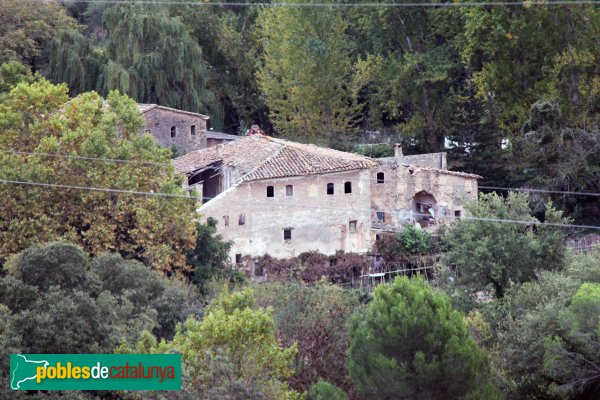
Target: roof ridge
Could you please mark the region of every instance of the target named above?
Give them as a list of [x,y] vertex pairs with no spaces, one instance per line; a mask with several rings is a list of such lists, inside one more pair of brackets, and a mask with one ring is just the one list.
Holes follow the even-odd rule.
[[[281,145],[281,147],[275,151],[269,156],[264,159],[264,160],[257,164],[249,171],[243,175],[239,177],[238,181],[242,182],[245,178],[247,176],[254,172],[261,167],[278,155],[281,153],[286,146],[285,145]],[[253,135],[249,137],[252,137],[257,135]],[[266,136],[264,135],[259,135],[262,136]],[[282,143],[277,143],[280,144]]]

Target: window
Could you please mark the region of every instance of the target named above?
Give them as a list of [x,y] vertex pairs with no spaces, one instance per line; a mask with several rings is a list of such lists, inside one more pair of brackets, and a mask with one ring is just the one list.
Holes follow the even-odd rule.
[[385,220],[385,213],[383,212],[379,212],[375,213],[377,214],[377,221],[380,222],[384,222]]
[[286,188],[286,196],[290,197],[293,196],[293,185],[287,185]]
[[227,215],[223,216],[224,226],[229,226],[229,217],[230,216]]
[[274,197],[274,187],[272,186],[267,186],[267,197]]
[[384,183],[385,179],[384,174],[383,172],[378,172],[377,175],[377,181],[378,185],[380,183]]
[[349,221],[349,228],[350,232],[356,232],[357,230],[357,221],[355,220],[351,220],[353,221]]
[[332,183],[328,183],[327,186],[327,194],[329,195],[333,195],[334,193],[334,184]]
[[285,242],[286,241],[288,241],[292,239],[292,230],[291,228],[288,228],[284,229],[284,234],[283,234]]
[[236,254],[235,257],[235,263],[238,265],[240,265],[242,261],[242,254]]
[[244,225],[245,223],[245,214],[240,214],[239,217],[239,225]]
[[196,135],[196,125],[191,125],[190,130],[190,134],[192,135]]
[[379,234],[378,233],[375,237],[376,241],[379,241],[381,239]]
[[456,219],[460,219],[461,217],[461,210],[456,210],[454,213]]
[[345,182],[344,187],[344,192],[347,194],[352,193],[352,182]]
[[176,133],[177,129],[175,126],[172,126],[170,132],[171,138],[175,138],[176,137]]

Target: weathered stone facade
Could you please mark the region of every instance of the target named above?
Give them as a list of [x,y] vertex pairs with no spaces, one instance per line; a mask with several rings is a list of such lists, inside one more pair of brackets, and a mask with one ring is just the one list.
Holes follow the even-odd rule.
[[207,126],[208,116],[201,114],[184,111],[152,104],[138,104],[138,108],[145,120],[145,124],[142,133],[151,133],[162,147],[175,147],[179,156],[193,151],[238,139],[239,137],[218,132],[207,131]]
[[[218,230],[225,240],[233,240],[235,244],[231,252],[232,261],[242,256],[260,256],[266,254],[279,258],[287,258],[296,256],[304,252],[317,250],[324,254],[330,255],[339,250],[362,253],[369,250],[372,242],[371,235],[371,213],[368,207],[370,196],[369,170],[364,169],[344,172],[307,176],[300,176],[243,182],[222,193],[207,203],[199,210],[203,218],[212,217],[219,221]],[[333,183],[333,194],[328,194],[327,187]],[[352,193],[344,193],[349,181]],[[268,187],[272,187],[272,197],[268,197],[271,193]]]
[[376,159],[377,166],[371,170],[372,196],[371,200],[373,231],[398,231],[408,224],[417,225],[430,230],[441,224],[449,223],[463,215],[465,202],[477,199],[477,175],[451,171],[439,168],[432,168],[431,165],[445,165],[445,153],[434,153],[429,157],[403,156],[401,148],[397,146],[395,157],[391,158]]
[[[202,219],[213,218],[218,221],[218,232],[226,240],[235,241],[230,255],[233,262],[239,262],[245,256],[255,257],[267,254],[280,258],[293,257],[308,251],[318,251],[329,256],[340,250],[348,252],[367,253],[380,232],[401,230],[408,224],[420,226],[425,229],[432,229],[462,216],[464,203],[477,197],[477,175],[445,170],[446,158],[444,153],[404,157],[400,147],[396,148],[395,158],[373,159],[343,152],[290,142],[261,135],[254,135],[226,144],[190,153],[175,160],[174,164],[179,171],[187,176],[189,185],[198,188],[205,200],[199,210]],[[444,168],[433,168],[434,164]]]

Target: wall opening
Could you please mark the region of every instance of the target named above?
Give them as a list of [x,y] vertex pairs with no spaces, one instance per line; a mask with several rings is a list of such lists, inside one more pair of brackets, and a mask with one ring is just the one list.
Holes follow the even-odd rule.
[[242,262],[242,254],[235,254],[235,261],[236,265],[240,265]]
[[292,238],[292,229],[290,228],[286,228],[285,230],[284,228],[283,235],[284,241],[290,241]]
[[293,196],[293,185],[286,185],[286,196],[290,197]]
[[264,275],[264,271],[262,266],[260,263],[256,262],[254,264],[254,270],[253,272],[254,276],[262,276]]
[[327,186],[327,195],[333,195],[334,193],[334,183],[328,183]]
[[190,134],[192,135],[196,135],[196,125],[191,125],[190,130]]
[[349,221],[349,228],[350,232],[356,232],[357,230],[357,222],[356,220],[353,220]]
[[455,219],[460,219],[461,217],[461,210],[455,210],[454,215],[455,215]]
[[376,213],[377,217],[377,222],[383,223],[385,220],[385,213],[383,212],[378,212]]
[[435,224],[436,214],[436,201],[433,195],[424,191],[421,191],[414,196],[413,201],[413,209],[415,216],[415,220],[424,228]]
[[224,227],[225,225],[226,227],[229,226],[229,217],[230,216],[227,215],[223,216]]
[[384,183],[385,181],[385,174],[382,172],[378,172],[377,175],[377,183],[380,184]]
[[170,132],[171,138],[175,138],[176,136],[177,128],[174,126],[172,126],[170,130]]
[[274,187],[272,186],[267,186],[266,192],[266,196],[269,197],[274,197]]
[[352,182],[345,182],[344,185],[344,192],[347,194],[352,193]]
[[201,183],[202,185],[202,203],[205,203],[218,195],[222,190],[222,177],[220,171],[212,168],[209,168],[192,177],[189,181],[189,185]]
[[245,214],[241,214],[240,213],[239,218],[238,224],[240,225],[244,225],[245,223]]

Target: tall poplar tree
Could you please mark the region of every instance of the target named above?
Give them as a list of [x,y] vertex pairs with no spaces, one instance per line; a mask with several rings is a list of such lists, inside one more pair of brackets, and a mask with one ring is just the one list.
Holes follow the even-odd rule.
[[264,51],[263,65],[258,74],[259,83],[270,111],[270,117],[276,131],[286,136],[312,141],[321,141],[325,139],[330,143],[334,143],[340,138],[352,132],[356,126],[359,108],[351,95],[349,85],[352,69],[352,43],[346,33],[348,26],[342,15],[341,9],[333,1],[330,7],[275,7],[263,9],[259,17],[260,35]]

